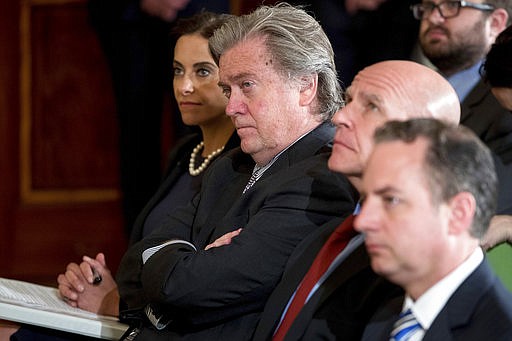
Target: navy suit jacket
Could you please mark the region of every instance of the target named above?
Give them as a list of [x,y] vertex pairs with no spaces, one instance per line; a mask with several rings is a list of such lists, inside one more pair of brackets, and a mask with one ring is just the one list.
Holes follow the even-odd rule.
[[[140,338],[152,339],[157,338],[188,340],[248,340],[252,334],[267,298],[280,279],[289,256],[300,241],[331,219],[353,211],[358,194],[346,178],[327,170],[327,163],[334,129],[329,123],[324,123],[286,150],[245,195],[242,192],[251,174],[254,164],[251,157],[237,149],[216,161],[206,172],[200,193],[189,206],[170,217],[166,225],[130,248],[123,258],[117,276],[123,307],[120,312],[140,309],[150,303],[153,308],[171,318],[174,322],[164,331],[156,332],[150,327],[144,328]],[[185,244],[169,245],[157,252],[142,266],[141,251],[171,239],[181,239],[193,243],[198,251]],[[205,246],[224,234],[242,227],[244,231],[229,245],[204,251]]]
[[[450,340],[479,341],[499,341],[512,340],[512,294],[505,288],[492,270],[485,259],[453,294],[425,334],[423,340],[428,341]],[[381,309],[367,326],[362,340],[374,341],[383,340],[388,340],[393,325],[402,307],[403,298],[393,302]]]
[[468,127],[476,133],[485,144],[489,147],[492,152],[495,162],[496,169],[499,181],[498,214],[512,214],[512,114],[502,107],[493,95],[489,86],[481,80],[473,89],[461,104],[461,124]]
[[[337,267],[322,284],[309,300],[294,321],[284,339],[288,341],[295,340],[349,340],[359,341],[365,326],[380,305],[395,297],[403,295],[401,289],[378,276],[371,270],[369,258],[361,238],[359,245]],[[253,338],[254,341],[271,340],[273,334],[278,325],[282,314],[289,300],[304,277],[321,248],[337,226],[342,222],[343,217],[329,223],[323,228],[303,241],[295,251],[291,257],[281,281],[268,300]]]

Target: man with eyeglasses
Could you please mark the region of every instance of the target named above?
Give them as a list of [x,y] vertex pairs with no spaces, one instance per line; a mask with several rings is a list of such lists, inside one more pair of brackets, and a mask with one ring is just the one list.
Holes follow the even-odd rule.
[[495,9],[494,5],[485,3],[480,4],[466,1],[445,1],[438,4],[431,2],[422,3],[411,6],[411,9],[415,18],[421,20],[425,17],[429,17],[436,8],[440,16],[446,19],[455,17],[459,15],[461,8],[471,8],[483,11],[491,11],[491,12]]
[[496,100],[492,94],[489,86],[482,81],[479,71],[485,56],[498,34],[506,28],[512,13],[512,1],[496,0],[448,1],[432,0],[410,6],[415,19],[421,20],[419,34],[419,42],[422,52],[455,89],[461,102],[461,124],[472,129],[492,151],[496,166],[500,185],[497,212],[503,214],[512,214],[512,144],[512,117]]

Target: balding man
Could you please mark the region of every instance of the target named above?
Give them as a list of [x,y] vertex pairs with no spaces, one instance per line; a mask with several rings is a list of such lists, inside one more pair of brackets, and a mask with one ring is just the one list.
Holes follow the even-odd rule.
[[[255,333],[254,340],[360,340],[364,327],[379,305],[402,294],[401,290],[377,275],[372,271],[367,253],[363,244],[363,237],[354,231],[351,223],[353,215],[325,226],[300,244],[291,257],[281,281],[267,302],[263,315]],[[356,188],[360,190],[363,167],[373,147],[372,137],[375,129],[390,120],[404,120],[417,117],[435,118],[457,124],[460,116],[460,108],[457,95],[448,82],[436,72],[422,65],[408,61],[386,61],[369,66],[358,73],[346,93],[347,105],[337,113],[332,120],[336,127],[334,146],[328,164],[331,170],[345,174]],[[331,241],[341,228],[341,246],[327,261],[322,260]]]

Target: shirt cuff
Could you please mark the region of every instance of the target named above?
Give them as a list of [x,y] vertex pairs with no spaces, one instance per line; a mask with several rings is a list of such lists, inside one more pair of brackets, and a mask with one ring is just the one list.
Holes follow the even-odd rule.
[[189,246],[195,250],[193,251],[197,251],[196,247],[194,245],[187,241],[183,240],[171,240],[164,243],[150,248],[143,251],[142,256],[142,260],[144,265],[146,263],[148,259],[161,249],[165,247],[166,246],[176,244],[181,244]]

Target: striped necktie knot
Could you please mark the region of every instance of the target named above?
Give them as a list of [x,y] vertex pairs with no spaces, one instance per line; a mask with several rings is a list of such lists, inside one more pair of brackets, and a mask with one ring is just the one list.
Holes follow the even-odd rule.
[[260,175],[260,169],[262,168],[258,168],[254,170],[250,178],[243,191],[243,193],[244,193],[254,185],[254,184],[258,179]]
[[422,329],[421,325],[419,323],[416,319],[411,310],[409,309],[399,315],[399,319],[394,323],[393,329],[390,336],[390,341],[406,341],[415,334]]

